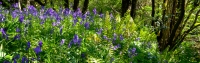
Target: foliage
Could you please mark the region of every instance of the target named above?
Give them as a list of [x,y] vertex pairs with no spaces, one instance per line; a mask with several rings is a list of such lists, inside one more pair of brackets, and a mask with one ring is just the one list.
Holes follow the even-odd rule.
[[[70,62],[77,63],[81,62],[86,63],[93,63],[91,62],[100,63],[106,63],[110,62],[119,63],[125,63],[132,62],[136,63],[140,62],[140,63],[177,62],[199,62],[199,58],[195,57],[198,56],[196,49],[190,48],[197,43],[191,42],[186,42],[182,43],[180,47],[173,52],[159,52],[155,33],[153,32],[154,28],[153,29],[147,21],[151,19],[148,15],[151,9],[147,6],[138,11],[138,13],[141,13],[141,16],[137,16],[134,20],[129,16],[130,10],[127,13],[125,17],[121,18],[119,14],[120,13],[112,14],[112,12],[105,11],[105,13],[101,13],[97,11],[99,7],[107,11],[109,8],[101,6],[101,5],[94,8],[91,5],[95,3],[90,3],[92,11],[87,11],[86,14],[81,14],[80,9],[76,12],[74,12],[70,9],[65,9],[61,7],[56,7],[58,11],[56,11],[49,7],[42,7],[37,9],[33,6],[29,6],[28,8],[21,11],[17,9],[9,10],[4,10],[0,12],[0,27],[1,31],[0,36],[0,42],[1,46],[0,51],[1,56],[0,57],[0,63],[7,62],[16,62],[20,63],[27,62],[36,62],[59,63],[66,63]],[[114,3],[113,1],[108,3]],[[147,11],[146,15],[144,11]],[[103,0],[99,2],[104,2]],[[144,14],[146,17],[143,17]]]

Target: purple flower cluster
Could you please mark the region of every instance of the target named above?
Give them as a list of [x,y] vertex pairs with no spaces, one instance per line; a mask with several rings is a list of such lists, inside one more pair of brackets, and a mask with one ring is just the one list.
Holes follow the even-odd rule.
[[39,41],[38,45],[35,49],[34,47],[34,51],[37,55],[41,52],[42,52],[41,48],[43,43],[41,42],[43,41]]
[[130,57],[136,56],[137,54],[136,52],[136,48],[132,48],[128,50],[129,56]]
[[0,30],[2,34],[2,37],[8,40],[8,35],[6,33],[5,28],[1,28]]
[[69,49],[71,46],[72,45],[74,45],[72,44],[80,46],[81,44],[81,38],[79,38],[77,34],[75,34],[73,39],[72,39],[68,45]]
[[0,22],[4,22],[5,20],[5,19],[4,15],[0,14]]

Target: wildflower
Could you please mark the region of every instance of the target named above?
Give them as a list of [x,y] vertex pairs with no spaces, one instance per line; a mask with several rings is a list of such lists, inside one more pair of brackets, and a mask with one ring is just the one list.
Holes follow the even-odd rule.
[[106,37],[104,34],[103,39],[107,40],[108,39],[107,36]]
[[18,3],[15,3],[11,5],[15,8],[18,8]]
[[102,33],[103,29],[101,28],[100,28],[97,33],[98,34],[100,35]]
[[30,41],[27,42],[27,46],[26,50],[28,50],[29,49],[31,44],[30,45]]
[[68,45],[69,49],[70,48],[72,44],[80,46],[81,44],[81,39],[77,36],[79,35],[75,34],[73,39],[72,39]]
[[86,22],[84,26],[85,26],[86,29],[90,28],[89,27],[89,22]]
[[68,48],[70,48],[73,43],[73,41],[70,41],[68,45]]
[[1,14],[0,15],[0,22],[1,22],[5,21],[5,17]]
[[131,57],[137,55],[136,50],[136,48],[133,48],[128,50],[130,58]]
[[64,10],[64,15],[67,16],[70,14],[71,14],[71,10],[67,8]]
[[96,16],[97,13],[96,8],[94,8],[93,11],[93,12]]
[[140,37],[136,38],[136,41],[139,41],[140,39]]
[[0,6],[2,3],[3,2],[0,2]]
[[49,8],[45,13],[45,15],[49,15],[52,16],[54,14],[54,10],[51,8]]
[[115,32],[113,35],[113,40],[116,40],[117,38],[117,34]]
[[76,34],[75,33],[73,40],[74,43],[78,43],[79,39],[78,35]]
[[10,61],[6,60],[5,59],[3,63],[12,63]]
[[14,10],[12,13],[12,17],[15,18],[19,15],[18,14],[19,10]]
[[122,46],[119,44],[118,44],[114,46],[113,49],[114,50],[116,50]]
[[0,30],[2,34],[2,38],[3,37],[7,39],[8,39],[8,37],[4,28],[0,28],[2,29]]
[[42,42],[42,41],[38,41],[40,42],[38,44],[41,48],[43,43]]
[[30,5],[29,7],[28,5],[28,9],[29,13],[33,15],[33,16],[37,16],[37,9],[32,5]]
[[86,58],[86,54],[84,52],[82,53],[81,54],[81,58]]
[[38,47],[34,48],[34,52],[37,54],[39,54],[41,51],[41,47],[40,46],[36,46]]
[[18,28],[16,28],[16,32],[20,32],[20,29]]
[[21,24],[24,20],[24,16],[22,15],[20,15],[19,20],[19,21]]
[[28,59],[24,56],[23,55],[21,62],[22,63],[28,63]]
[[121,36],[120,34],[120,40],[123,40],[124,39],[122,34]]
[[62,39],[60,43],[60,45],[63,45],[65,41],[65,39]]
[[14,40],[19,40],[20,38],[20,34],[17,34],[14,38]]
[[19,56],[21,55],[17,54],[13,57],[13,61],[15,59],[19,59],[21,57]]
[[104,14],[102,13],[100,13],[100,18],[103,18]]

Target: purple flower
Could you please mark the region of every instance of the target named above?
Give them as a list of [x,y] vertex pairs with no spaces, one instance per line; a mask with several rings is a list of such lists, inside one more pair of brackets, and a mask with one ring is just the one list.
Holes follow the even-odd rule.
[[15,18],[18,16],[19,10],[14,10],[12,13],[12,17]]
[[120,40],[123,40],[124,39],[122,34],[121,36],[120,34]]
[[0,22],[1,22],[5,21],[5,17],[1,14],[0,15]]
[[39,54],[41,51],[41,47],[40,46],[36,46],[38,47],[34,48],[34,52],[37,54]]
[[22,15],[20,15],[19,20],[19,21],[21,24],[24,20],[24,16]]
[[116,50],[122,46],[119,44],[118,44],[114,46],[113,49],[114,50]]
[[106,37],[104,34],[103,39],[107,40],[108,39],[107,36]]
[[86,58],[86,53],[82,52],[84,53],[81,53],[81,58]]
[[2,38],[3,37],[7,39],[8,39],[8,37],[4,28],[0,28],[2,29],[0,30],[2,34]]
[[12,63],[10,61],[6,60],[5,59],[3,63]]
[[45,15],[50,15],[50,16],[54,15],[54,10],[51,8],[50,8],[46,11]]
[[18,8],[18,3],[15,3],[11,5],[15,8]]
[[75,44],[78,43],[79,39],[78,35],[76,34],[75,33],[73,40],[73,41]]
[[113,40],[116,40],[117,38],[117,34],[115,32],[113,35]]
[[14,38],[14,40],[19,40],[20,38],[20,34],[17,34]]
[[37,16],[37,10],[33,5],[29,5],[31,6],[28,6],[28,10],[30,14],[31,13],[33,16]]
[[110,16],[111,20],[115,18],[114,17],[112,13],[110,13]]
[[65,41],[65,39],[62,39],[60,43],[60,45],[63,45]]
[[96,16],[97,12],[96,7],[95,9],[94,7],[93,12]]
[[68,45],[68,48],[70,48],[73,43],[73,41],[70,41]]
[[97,33],[98,34],[100,35],[102,33],[103,29],[101,28],[100,28]]
[[20,32],[20,28],[16,28],[16,32]]
[[24,56],[23,55],[21,62],[22,63],[28,63],[28,59]]
[[104,16],[104,14],[102,13],[100,13],[100,18],[103,18]]
[[79,47],[81,44],[82,39],[79,38],[77,34],[75,34],[73,39],[72,39],[68,45],[69,49],[73,43],[75,46],[77,44]]
[[14,58],[13,63],[17,63],[17,60],[15,59]]
[[42,42],[42,41],[38,41],[40,42],[38,44],[41,48],[43,43]]
[[71,10],[67,8],[64,10],[64,15],[67,16],[70,14],[71,14]]
[[28,50],[29,49],[31,44],[29,40],[27,43],[27,47],[26,50]]
[[0,6],[2,3],[3,2],[0,2]]
[[131,57],[137,55],[136,50],[136,48],[132,48],[128,50],[129,56]]
[[89,27],[89,22],[86,22],[84,25],[87,30]]
[[43,22],[45,20],[47,16],[43,15],[40,15],[39,17]]
[[17,59],[16,60],[20,58],[20,55],[18,54],[16,54],[13,58],[13,60]]

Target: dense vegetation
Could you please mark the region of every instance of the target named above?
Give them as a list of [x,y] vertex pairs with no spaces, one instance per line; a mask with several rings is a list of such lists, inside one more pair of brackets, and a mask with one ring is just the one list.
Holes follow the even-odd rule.
[[131,63],[129,62],[138,63],[166,63],[170,62],[174,63],[196,63],[200,62],[200,42],[200,29],[197,27],[200,26],[200,0],[132,0],[59,0],[14,0],[0,0],[0,58],[0,63],[27,63],[31,62],[48,63],[107,63]]

